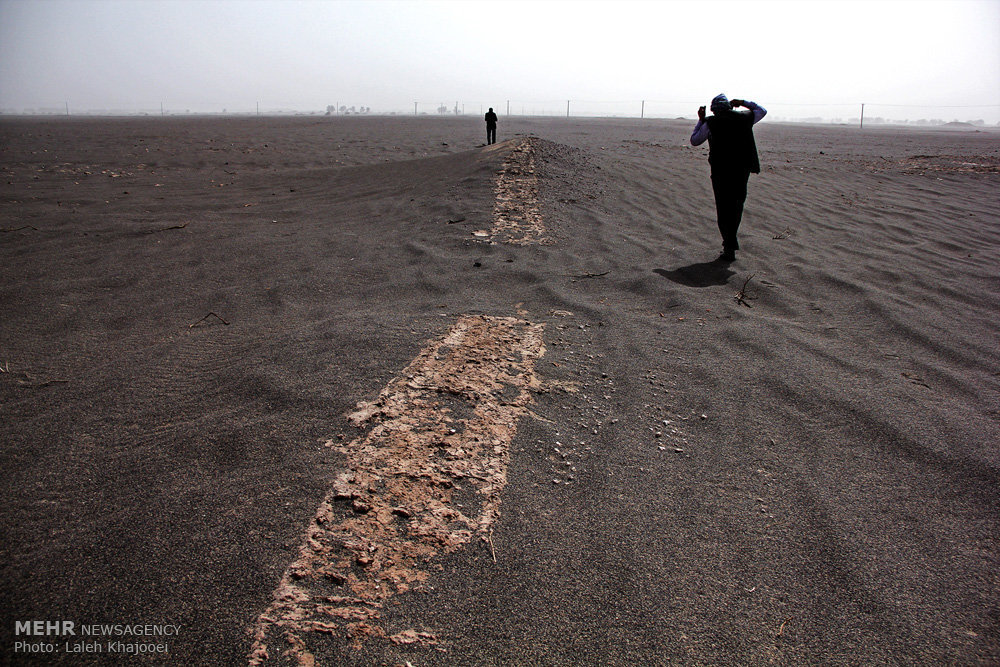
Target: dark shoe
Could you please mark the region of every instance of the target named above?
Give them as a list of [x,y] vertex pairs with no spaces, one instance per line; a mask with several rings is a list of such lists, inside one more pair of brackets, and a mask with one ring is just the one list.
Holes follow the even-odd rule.
[[734,250],[724,250],[720,255],[716,261],[723,262],[732,262],[736,259]]

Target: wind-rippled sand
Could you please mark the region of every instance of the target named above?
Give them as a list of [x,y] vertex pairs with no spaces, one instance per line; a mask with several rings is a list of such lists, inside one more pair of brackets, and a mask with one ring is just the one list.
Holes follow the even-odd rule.
[[3,119],[0,123],[0,465],[3,494],[0,650],[13,661],[14,620],[59,618],[84,623],[168,623],[182,626],[163,663],[372,665],[381,664],[976,664],[1000,661],[1000,351],[1000,133],[758,124],[763,173],[752,178],[737,263],[716,264],[719,244],[705,148],[689,146],[690,121],[501,118],[498,145],[484,147],[478,118],[297,118]]

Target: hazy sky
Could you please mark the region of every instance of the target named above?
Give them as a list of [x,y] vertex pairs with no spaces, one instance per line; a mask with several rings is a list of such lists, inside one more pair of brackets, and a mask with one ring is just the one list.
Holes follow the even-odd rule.
[[[428,112],[440,103],[464,105],[476,114],[483,103],[503,111],[548,108],[565,110],[565,102],[621,102],[633,106],[644,98],[653,112],[677,101],[688,114],[720,91],[801,115],[854,114],[861,101],[885,116],[1000,120],[1000,0],[697,1],[628,2],[455,0],[449,2],[205,0],[0,0],[0,109],[47,108],[148,110],[245,111],[275,109],[324,110],[328,104],[367,106],[376,111],[412,111],[415,100]],[[917,110],[877,105],[928,105]]]

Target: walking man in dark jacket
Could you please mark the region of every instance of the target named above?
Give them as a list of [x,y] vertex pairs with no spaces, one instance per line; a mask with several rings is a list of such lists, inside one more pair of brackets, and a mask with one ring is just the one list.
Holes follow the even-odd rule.
[[[711,105],[712,116],[706,117],[705,106],[700,107],[698,111],[699,120],[690,138],[691,144],[697,146],[708,140],[710,148],[709,159],[713,189],[716,202],[718,225],[723,241],[723,251],[718,260],[729,262],[735,261],[735,251],[740,248],[737,239],[737,231],[741,221],[750,173],[761,173],[752,127],[766,115],[766,109],[751,101],[735,99],[730,101],[722,93],[713,99]],[[733,109],[741,106],[749,110],[740,112]]]
[[485,119],[487,131],[487,144],[492,144],[496,142],[496,130],[498,117],[491,106],[485,115]]

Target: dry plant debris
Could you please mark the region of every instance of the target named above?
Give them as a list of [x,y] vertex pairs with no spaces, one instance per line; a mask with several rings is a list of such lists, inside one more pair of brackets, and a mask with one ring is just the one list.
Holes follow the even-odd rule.
[[21,371],[15,372],[11,371],[9,361],[0,362],[0,375],[9,375],[16,380],[17,386],[23,388],[34,389],[47,387],[56,384],[67,384],[71,381],[67,379],[40,379],[25,371]]
[[308,528],[298,556],[284,574],[270,606],[257,620],[249,665],[261,665],[268,657],[268,647],[283,637],[287,656],[306,666],[315,660],[307,644],[315,632],[346,636],[357,649],[368,637],[381,637],[398,644],[435,643],[435,634],[410,629],[389,635],[379,618],[387,598],[421,587],[429,578],[434,556],[455,551],[477,536],[489,544],[491,527],[500,512],[500,495],[506,484],[510,443],[536,392],[543,390],[535,373],[536,361],[544,354],[543,325],[514,318],[463,315],[443,338],[430,342],[398,377],[392,380],[372,403],[360,403],[348,419],[358,426],[371,426],[368,432],[343,446],[326,443],[347,455],[347,470],[337,478]]
[[539,211],[538,194],[538,179],[535,166],[535,141],[529,136],[515,145],[505,160],[497,179],[495,187],[494,222],[491,233],[493,238],[505,243],[516,245],[529,245],[547,242],[542,216]]
[[754,297],[748,294],[747,289],[748,286],[755,274],[752,274],[746,278],[741,288],[734,296],[736,302],[749,308],[752,307],[748,301]]
[[176,230],[183,229],[187,227],[189,223],[184,223],[182,224],[170,226],[148,231],[147,233],[155,233],[172,230]]
[[209,312],[209,313],[199,320],[189,325],[189,328],[192,328],[208,320],[209,318],[213,317],[222,322],[225,326],[229,326],[230,322],[213,312]]

